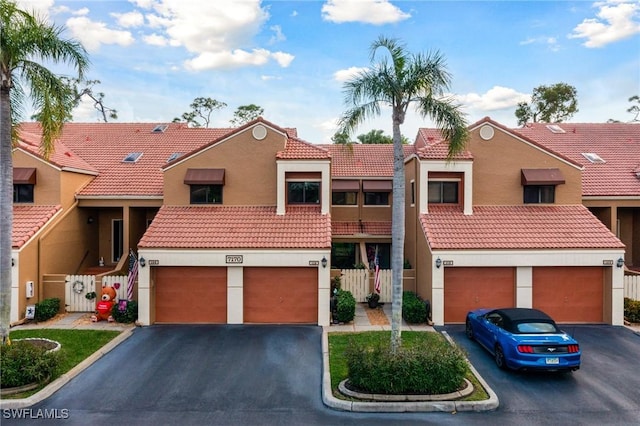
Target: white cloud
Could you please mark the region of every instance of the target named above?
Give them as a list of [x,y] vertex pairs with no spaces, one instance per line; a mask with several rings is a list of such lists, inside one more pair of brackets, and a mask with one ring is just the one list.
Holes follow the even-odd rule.
[[48,19],[50,10],[54,4],[54,0],[17,0],[16,3],[20,9],[24,10],[30,13],[35,12],[36,16],[46,19]]
[[586,39],[583,45],[590,48],[597,48],[632,36],[636,34],[640,33],[640,20],[638,20],[640,12],[640,7],[637,3],[621,2],[618,0],[614,0],[604,3],[596,3],[593,5],[599,8],[596,18],[586,19],[575,27],[572,34],[567,37],[572,38],[579,38]]
[[[258,46],[253,46],[253,39],[263,28],[270,16],[266,8],[262,8],[260,0],[235,1],[231,0],[204,2],[197,0],[134,0],[137,5],[151,11],[145,17],[150,27],[157,30],[151,41],[160,42],[159,36],[165,37],[171,46],[182,46],[194,56],[184,64],[186,68],[195,71],[200,70],[230,68],[246,66],[261,66],[272,60],[282,67],[288,67],[295,56],[284,52],[273,52]],[[286,39],[278,25],[269,28],[274,32],[271,43]]]
[[125,14],[115,13],[110,14],[117,19],[118,24],[122,27],[127,28],[134,27],[138,27],[144,24],[144,16],[140,12],[134,11],[133,12],[123,13]]
[[278,51],[280,52],[275,52],[271,53],[271,57],[276,60],[276,61],[280,66],[284,68],[288,67],[295,57],[293,55],[283,52]]
[[355,22],[360,22],[377,25],[400,22],[412,16],[404,12],[387,0],[361,0],[357,1],[351,0],[328,0],[322,7],[322,16],[325,20],[336,23]]
[[114,30],[107,28],[106,24],[101,22],[93,21],[86,17],[74,17],[67,20],[66,26],[76,40],[79,40],[88,51],[97,51],[102,44],[116,44],[122,46],[127,46],[133,43],[134,39],[130,32]]
[[278,42],[284,41],[287,39],[286,38],[283,33],[282,30],[281,26],[277,25],[275,25],[270,27],[270,28],[274,33],[269,42],[269,44],[274,44]]
[[530,94],[519,93],[515,89],[498,86],[495,86],[483,94],[471,93],[455,96],[456,100],[462,104],[467,109],[482,112],[493,111],[516,107],[519,102],[530,102]]
[[333,76],[337,82],[344,82],[349,80],[355,77],[359,74],[368,70],[368,68],[364,67],[349,67],[351,68],[336,71]]
[[169,40],[162,36],[154,33],[143,37],[143,41],[148,44],[150,45],[159,46],[165,46],[169,44]]

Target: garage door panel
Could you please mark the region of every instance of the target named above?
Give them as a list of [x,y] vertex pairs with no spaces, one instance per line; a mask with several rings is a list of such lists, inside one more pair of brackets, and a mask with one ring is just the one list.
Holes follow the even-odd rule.
[[317,269],[313,268],[244,268],[244,323],[294,323],[317,324],[318,301],[317,274]]
[[533,307],[543,311],[559,322],[574,322],[599,323],[603,321],[604,271],[602,267],[535,267],[533,271]]
[[155,271],[156,301],[156,322],[175,323],[227,323],[227,267],[156,267]]
[[460,323],[464,322],[468,311],[481,308],[515,307],[515,272],[513,268],[495,268],[469,267],[467,268],[445,268],[444,284],[444,296],[445,310],[444,321],[448,323]]

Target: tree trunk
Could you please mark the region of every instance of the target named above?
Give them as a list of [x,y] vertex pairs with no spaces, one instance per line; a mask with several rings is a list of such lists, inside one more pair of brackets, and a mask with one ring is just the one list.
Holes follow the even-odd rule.
[[1,172],[0,189],[0,334],[1,344],[5,344],[8,340],[11,310],[12,264],[11,266],[12,250],[13,199],[13,173],[12,150],[10,91],[4,81],[0,89],[0,168]]
[[401,118],[397,118],[394,113],[393,126],[393,142],[394,148],[392,218],[392,245],[391,258],[392,280],[392,315],[391,349],[394,354],[401,345],[402,296],[403,286],[404,247],[405,229],[405,187],[404,154],[400,130]]

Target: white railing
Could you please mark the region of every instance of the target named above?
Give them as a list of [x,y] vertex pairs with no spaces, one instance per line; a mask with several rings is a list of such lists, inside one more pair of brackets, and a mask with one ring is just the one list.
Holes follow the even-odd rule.
[[[341,271],[341,288],[351,292],[357,302],[366,302],[366,297],[373,289],[373,282],[374,276],[373,272],[365,269],[345,269]],[[381,285],[380,302],[385,303],[391,303],[392,299],[391,270],[380,270],[380,279]]]
[[[102,285],[115,287],[118,299],[127,299],[127,288],[128,276],[102,276],[100,288],[96,288],[95,282],[96,280],[96,275],[67,275],[65,281],[65,301],[68,312],[91,312],[95,311],[96,302],[100,295]],[[96,292],[96,298],[87,300],[86,295],[91,292]]]
[[624,275],[624,297],[629,298],[635,300],[640,300],[640,275]]

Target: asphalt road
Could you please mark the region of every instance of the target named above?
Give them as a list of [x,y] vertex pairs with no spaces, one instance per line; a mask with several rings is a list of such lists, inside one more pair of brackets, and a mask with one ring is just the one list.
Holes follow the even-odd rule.
[[[23,413],[29,419],[17,419],[4,409],[1,424],[112,425],[318,425],[491,424],[545,425],[550,424],[637,424],[640,417],[640,357],[640,336],[619,327],[576,327],[576,334],[585,352],[582,370],[568,375],[524,374],[499,371],[487,353],[465,338],[462,327],[445,327],[446,331],[468,351],[471,361],[498,394],[501,405],[497,411],[482,413],[408,413],[404,414],[339,412],[323,406],[321,399],[321,328],[310,326],[204,326],[154,326],[136,329],[133,335],[50,397]],[[35,418],[56,415],[57,419]]]

